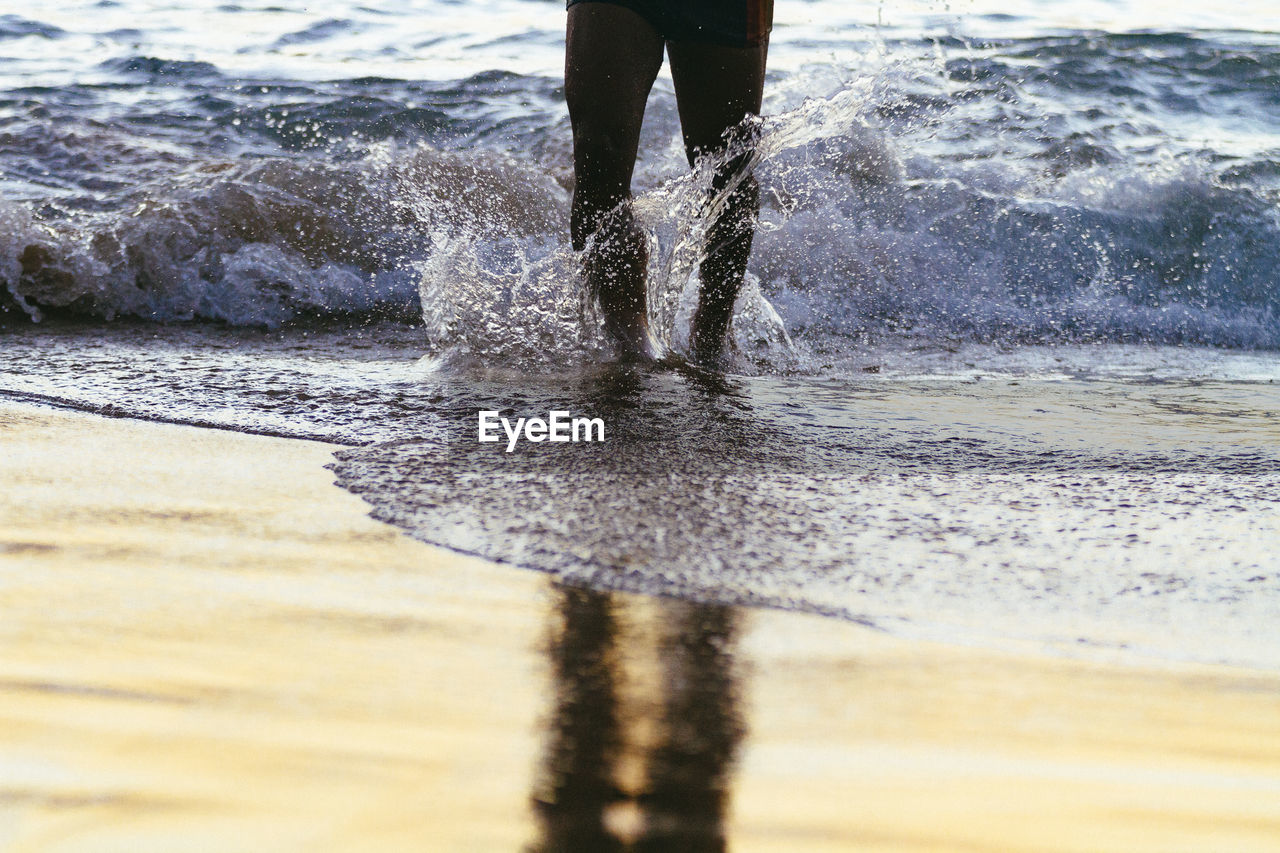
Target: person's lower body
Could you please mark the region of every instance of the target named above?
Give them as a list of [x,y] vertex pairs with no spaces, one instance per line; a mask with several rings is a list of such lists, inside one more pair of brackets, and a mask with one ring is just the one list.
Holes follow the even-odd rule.
[[733,130],[760,110],[772,0],[710,0],[698,4],[677,0],[569,0],[566,55],[566,96],[573,128],[575,184],[571,221],[573,247],[586,253],[583,264],[588,283],[598,299],[607,327],[625,357],[650,358],[655,354],[647,322],[645,275],[648,261],[647,240],[634,221],[629,206],[631,181],[645,105],[666,51],[670,59],[686,152],[691,166],[700,157],[724,158],[717,166],[715,189],[730,193],[714,215],[700,269],[702,285],[691,337],[694,360],[715,361],[722,351],[750,250],[760,191],[746,170],[751,159],[741,152],[725,158]]

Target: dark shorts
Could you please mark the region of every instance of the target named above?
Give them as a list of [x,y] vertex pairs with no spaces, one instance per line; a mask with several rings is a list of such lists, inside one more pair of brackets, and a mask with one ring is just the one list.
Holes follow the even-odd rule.
[[650,23],[665,40],[680,43],[709,44],[734,47],[754,47],[766,43],[772,24],[773,0],[567,0],[568,8],[583,2],[608,2],[634,11]]

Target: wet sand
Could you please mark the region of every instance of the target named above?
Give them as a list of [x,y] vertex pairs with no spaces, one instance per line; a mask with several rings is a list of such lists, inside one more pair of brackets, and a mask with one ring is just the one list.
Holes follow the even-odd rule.
[[1280,673],[1226,667],[1098,662],[898,640],[859,626],[813,616],[560,589],[549,578],[422,545],[369,518],[362,501],[332,485],[331,445],[98,417],[4,402],[0,408],[0,849],[18,851],[605,850],[611,842],[649,850],[710,850],[724,836],[730,850],[1262,851],[1280,849]]

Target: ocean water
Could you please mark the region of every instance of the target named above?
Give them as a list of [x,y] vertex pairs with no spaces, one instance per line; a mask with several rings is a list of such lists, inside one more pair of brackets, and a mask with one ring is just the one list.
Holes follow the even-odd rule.
[[[815,611],[913,636],[1280,667],[1280,385],[1280,18],[1269,1],[1149,2],[778,3],[757,166],[765,198],[747,285],[737,307],[730,372],[619,367],[581,290],[567,236],[572,168],[561,76],[564,12],[559,2],[495,0],[338,4],[62,0],[0,9],[0,395],[96,411],[343,443],[334,474],[385,519],[426,540],[594,586]],[[685,168],[670,77],[663,73],[649,102],[635,182],[637,214],[651,240],[650,309],[659,337],[678,354],[687,342],[707,176]],[[532,417],[556,408],[605,419],[605,444],[522,445],[514,452],[474,441],[478,410]]]

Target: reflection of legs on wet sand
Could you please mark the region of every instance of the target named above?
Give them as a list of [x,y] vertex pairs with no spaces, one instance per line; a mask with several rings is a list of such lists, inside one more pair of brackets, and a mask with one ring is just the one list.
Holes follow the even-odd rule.
[[555,685],[555,706],[549,728],[543,774],[533,799],[543,836],[537,850],[549,853],[622,850],[620,841],[604,828],[605,809],[620,797],[613,779],[619,743],[613,646],[616,628],[610,596],[588,590],[563,587],[558,589],[561,626],[551,640],[549,652]]
[[708,853],[724,850],[724,822],[733,759],[744,731],[737,709],[736,687],[732,670],[733,610],[724,606],[695,604],[672,600],[663,602],[669,631],[661,649],[665,666],[665,709],[661,742],[649,756],[649,789],[640,799],[646,822],[644,833],[633,849],[647,853]]
[[[663,600],[655,603],[661,622],[657,652],[661,661],[660,702],[642,702],[629,719],[619,707],[618,619],[611,594],[562,587],[558,590],[560,623],[548,645],[556,695],[539,784],[533,796],[542,836],[533,849],[539,853],[567,853],[571,851],[623,851],[708,853],[724,850],[724,823],[732,765],[743,732],[736,706],[737,695],[732,663],[733,615],[731,608]],[[646,773],[642,792],[619,791],[620,764],[627,733],[643,730],[644,715],[661,706],[661,718],[654,720],[658,741],[645,755]],[[639,807],[639,824],[632,831],[608,825],[609,807],[630,800]]]

